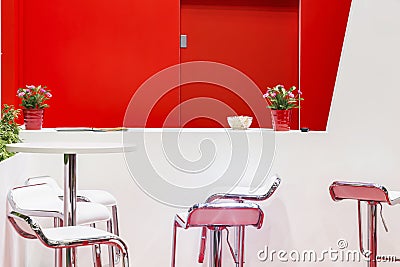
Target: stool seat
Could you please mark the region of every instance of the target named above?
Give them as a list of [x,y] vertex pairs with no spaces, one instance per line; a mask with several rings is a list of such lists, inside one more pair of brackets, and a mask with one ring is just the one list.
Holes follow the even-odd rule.
[[91,239],[98,239],[102,240],[113,239],[119,238],[113,234],[103,230],[91,227],[83,226],[67,226],[69,227],[49,228],[43,228],[42,230],[44,235],[48,238],[48,242],[54,244],[53,246],[57,246],[57,244],[65,243],[65,245],[74,243],[74,241],[79,240],[86,239],[90,240]]
[[108,209],[104,206],[100,204],[96,203],[82,202],[78,202],[76,211],[77,225],[84,225],[91,224],[94,222],[99,222],[108,221],[111,219],[111,215]]
[[222,226],[226,227],[235,226],[244,226],[251,225],[260,228],[262,225],[264,214],[258,205],[253,203],[204,203],[195,205],[186,213],[180,213],[175,216],[175,221],[182,228],[207,226],[218,227]]
[[391,191],[387,190],[384,186],[377,184],[373,183],[353,182],[336,181],[331,184],[330,188],[330,192],[332,199],[336,201],[346,199],[351,199],[363,201],[374,202],[387,203],[390,205],[395,205],[400,203],[400,191]]

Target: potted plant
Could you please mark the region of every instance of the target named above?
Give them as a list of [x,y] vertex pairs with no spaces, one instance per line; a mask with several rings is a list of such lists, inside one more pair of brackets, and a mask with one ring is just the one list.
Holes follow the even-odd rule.
[[20,130],[19,126],[15,121],[18,117],[20,110],[13,107],[5,104],[1,111],[0,130],[0,162],[14,155],[14,153],[7,151],[6,146],[8,144],[20,142],[19,135],[19,130]]
[[17,92],[17,96],[22,100],[21,106],[23,107],[23,113],[24,117],[25,129],[30,130],[40,130],[42,127],[44,109],[50,106],[44,102],[52,97],[52,95],[46,86],[25,85],[27,86],[24,88],[19,88]]
[[290,87],[289,89],[285,89],[284,85],[277,85],[272,88],[267,87],[267,91],[264,95],[264,99],[265,98],[271,111],[273,122],[273,126],[276,131],[286,131],[290,130],[291,109],[295,108],[299,108],[299,102],[305,99],[301,98],[302,93],[300,90],[296,90],[295,86]]

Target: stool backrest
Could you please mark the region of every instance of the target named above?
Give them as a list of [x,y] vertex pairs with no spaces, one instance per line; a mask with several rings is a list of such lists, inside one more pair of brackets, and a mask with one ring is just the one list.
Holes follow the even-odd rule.
[[253,203],[205,203],[194,205],[189,211],[187,221],[187,226],[227,226],[250,225],[260,228],[262,225],[264,215],[262,211],[258,205]]
[[10,190],[8,194],[8,200],[13,210],[30,216],[47,217],[59,217],[63,210],[63,204],[57,195],[49,185],[45,184],[39,184],[35,185],[16,187]]
[[274,193],[281,183],[281,178],[276,174],[266,179],[266,180],[261,187],[254,192],[249,192],[245,193],[239,191],[245,191],[243,190],[234,190],[229,193],[219,193],[211,195],[205,202],[212,202],[216,200],[230,199],[238,201],[246,200],[253,201],[263,201],[271,197]]
[[25,182],[26,185],[46,184],[48,184],[57,194],[61,196],[63,195],[63,191],[62,189],[54,179],[49,176],[39,176],[35,177],[32,177],[27,179]]
[[330,187],[330,194],[332,199],[336,201],[346,199],[351,199],[365,201],[382,202],[386,202],[390,203],[389,201],[388,192],[385,187],[380,185],[371,183],[353,182],[348,182],[334,181]]

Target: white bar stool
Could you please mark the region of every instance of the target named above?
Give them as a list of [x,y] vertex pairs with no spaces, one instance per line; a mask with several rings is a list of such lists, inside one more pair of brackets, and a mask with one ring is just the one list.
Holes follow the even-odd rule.
[[[117,210],[117,201],[115,197],[107,191],[101,190],[77,190],[77,197],[78,201],[82,202],[91,202],[100,204],[109,207],[112,215],[111,220],[107,220],[107,230],[115,234],[115,235],[119,235],[118,211]],[[57,183],[54,179],[49,176],[39,176],[28,178],[25,182],[26,185],[32,185],[44,183],[49,185],[59,197],[63,197],[64,191]],[[117,249],[115,260],[114,257],[114,253],[109,253],[110,257],[109,262],[113,261],[115,265],[119,263],[120,255],[119,251]],[[114,265],[109,264],[113,267]],[[109,248],[112,249],[112,247]]]
[[[54,218],[54,226],[57,227],[63,226],[63,202],[48,184],[38,184],[38,185],[24,186],[14,188],[9,191],[8,196],[8,201],[12,209],[17,212],[29,216]],[[101,204],[84,202],[77,202],[77,224],[82,225],[93,225],[98,222],[106,222],[111,220],[111,215],[107,208]],[[100,249],[98,246],[94,248],[94,258],[95,266],[101,266]],[[56,251],[55,264],[57,266],[62,266],[62,255],[61,250]]]
[[38,239],[47,247],[56,249],[67,248],[75,248],[81,246],[91,246],[105,244],[118,247],[122,254],[122,267],[129,267],[128,249],[124,241],[114,234],[95,228],[84,226],[73,226],[43,229],[29,216],[13,211],[7,216],[10,222],[20,236],[30,239]]
[[[371,183],[354,182],[334,181],[329,188],[331,197],[335,201],[346,199],[358,200],[358,219],[359,241],[360,251],[364,256],[369,258],[368,267],[376,267],[379,256],[377,254],[377,205],[381,205],[381,216],[386,232],[387,228],[382,215],[382,207],[381,203],[386,203],[390,205],[395,205],[400,203],[400,192],[396,191],[389,191],[382,185]],[[366,230],[368,231],[368,250],[364,250],[362,235],[361,202],[366,202],[368,207],[368,222]]]

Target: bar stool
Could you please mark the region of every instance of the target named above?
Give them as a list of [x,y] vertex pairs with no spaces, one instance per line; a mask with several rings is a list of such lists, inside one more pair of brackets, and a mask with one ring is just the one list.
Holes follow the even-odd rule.
[[[382,207],[381,203],[386,203],[390,205],[395,205],[400,203],[400,192],[396,191],[389,191],[382,185],[370,183],[336,181],[331,184],[329,189],[331,197],[335,201],[346,199],[358,200],[358,221],[359,241],[360,251],[364,256],[369,258],[368,267],[377,267],[377,258],[380,258],[377,254],[377,205],[381,205],[381,217],[385,230],[388,231],[382,215]],[[368,231],[368,250],[364,250],[362,235],[361,202],[366,202],[368,209],[368,222],[366,230]]]
[[[87,202],[91,202],[101,204],[110,208],[112,213],[112,233],[119,235],[118,213],[117,210],[117,201],[115,197],[107,191],[101,190],[77,190],[77,197],[79,201]],[[40,176],[28,178],[25,182],[26,185],[31,185],[45,183],[49,185],[55,191],[58,196],[62,197],[64,193],[63,190],[57,183],[54,179],[49,176]]]
[[[107,191],[101,190],[77,190],[77,197],[78,201],[85,202],[91,202],[100,204],[110,208],[112,216],[110,220],[107,221],[107,230],[115,234],[115,235],[119,235],[118,211],[117,210],[117,201],[115,197]],[[44,183],[49,185],[59,197],[62,197],[64,193],[63,190],[57,183],[54,179],[49,176],[39,176],[28,178],[25,182],[26,185],[32,185]],[[119,264],[120,254],[118,250],[114,252],[116,256],[114,259],[114,253],[110,254],[113,259],[110,258],[110,261],[113,260],[115,264]]]
[[[10,190],[8,194],[8,201],[12,209],[17,212],[29,216],[54,218],[54,226],[59,227],[63,226],[63,203],[58,196],[48,184],[38,184],[35,185],[16,187]],[[90,225],[94,226],[95,223],[109,221],[111,217],[110,213],[106,207],[100,204],[84,202],[77,202],[77,225]],[[100,249],[96,244],[93,251],[95,266],[101,266]],[[62,266],[62,255],[61,250],[57,250],[55,257],[55,266]]]
[[171,266],[175,267],[176,243],[176,232],[178,227],[185,229],[192,227],[202,227],[199,258],[198,256],[198,262],[203,264],[204,258],[207,235],[207,231],[210,231],[210,256],[209,267],[222,267],[222,261],[221,257],[222,247],[222,230],[226,230],[229,236],[229,228],[234,228],[235,236],[234,249],[227,239],[231,254],[237,267],[244,267],[244,248],[245,226],[253,226],[258,229],[261,228],[263,220],[263,212],[257,204],[245,202],[246,200],[257,201],[265,200],[272,196],[280,184],[281,179],[276,175],[269,178],[256,192],[248,193],[249,188],[237,188],[234,192],[228,193],[220,193],[210,196],[204,204],[197,204],[190,208],[188,212],[177,214],[174,220],[172,254]]
[[114,234],[95,228],[84,226],[73,226],[42,229],[41,226],[28,216],[14,211],[13,211],[8,215],[8,219],[14,228],[21,237],[29,239],[38,239],[47,247],[56,249],[67,248],[75,248],[81,246],[91,246],[105,244],[118,247],[122,254],[122,261],[123,267],[129,267],[128,249],[124,241]]

